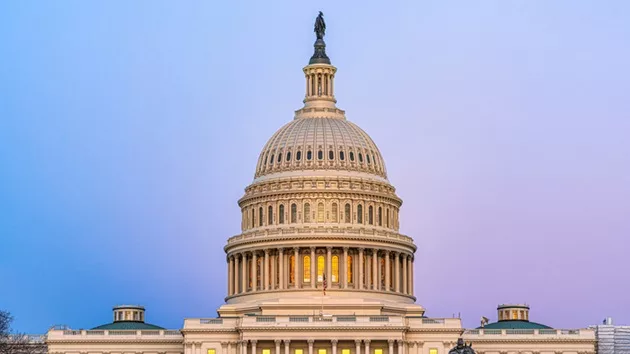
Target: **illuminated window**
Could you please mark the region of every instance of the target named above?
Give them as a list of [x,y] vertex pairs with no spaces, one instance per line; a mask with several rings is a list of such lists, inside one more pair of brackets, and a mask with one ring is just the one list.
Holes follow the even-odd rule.
[[345,204],[344,211],[344,216],[346,224],[351,222],[351,208],[350,204]]
[[311,260],[310,256],[306,255],[303,258],[303,282],[307,283],[311,281],[310,277],[311,271]]
[[289,280],[290,284],[293,284],[295,281],[295,256],[293,255],[292,254],[289,258]]
[[270,206],[268,208],[268,225],[272,225],[273,223],[273,208],[274,207]]
[[357,223],[362,224],[363,222],[363,211],[362,206],[360,203],[357,207]]
[[326,354],[327,350],[326,352],[326,349],[318,349],[318,352],[316,353],[321,354]]
[[291,217],[290,222],[292,223],[296,223],[297,221],[297,208],[296,204],[292,204],[291,207]]
[[207,354],[216,354],[216,350],[214,349],[208,349],[207,352]]
[[331,217],[332,215],[331,221],[333,222],[337,222],[338,220],[338,208],[336,203],[333,203],[331,206]]
[[323,203],[319,203],[317,209],[317,222],[322,223],[325,221],[324,218],[324,205]]
[[311,218],[310,217],[310,205],[311,204],[308,203],[304,204],[304,222],[310,222]]
[[271,350],[269,349],[262,349],[262,354],[271,354]]
[[332,273],[331,275],[332,281],[333,283],[337,283],[339,280],[339,258],[337,255],[333,255],[332,257],[331,264]]
[[342,349],[341,354],[351,354],[351,353],[350,349]]
[[433,348],[429,349],[429,354],[438,354],[438,349],[436,348]]
[[285,219],[284,210],[284,205],[280,205],[279,208],[279,216],[278,214],[279,222],[280,224],[284,224],[284,217]]
[[374,354],[383,354],[383,350],[381,349],[374,349]]
[[512,311],[512,319],[516,320],[517,318],[518,320],[518,312],[516,311]]
[[295,349],[294,352],[294,354],[303,354],[303,349]]
[[353,257],[352,255],[348,255],[347,264],[347,282],[349,283],[353,283],[352,278],[353,280],[353,275],[352,271],[353,267]]
[[325,264],[325,260],[324,256],[321,255],[317,257],[317,281],[322,283],[323,279]]

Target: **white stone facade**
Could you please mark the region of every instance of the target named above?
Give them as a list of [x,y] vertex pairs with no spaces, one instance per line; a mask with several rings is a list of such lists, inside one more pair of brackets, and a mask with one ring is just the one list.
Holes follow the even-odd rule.
[[356,125],[346,120],[344,112],[335,106],[334,83],[336,68],[328,64],[313,64],[304,68],[306,79],[305,107],[295,112],[295,119],[273,135],[260,154],[253,181],[239,201],[242,212],[242,233],[228,239],[225,247],[227,278],[226,303],[218,309],[219,318],[203,319],[185,319],[182,330],[52,330],[47,334],[50,354],[447,354],[461,335],[481,354],[561,354],[595,354],[595,340],[593,330],[470,330],[465,332],[458,318],[427,318],[423,307],[417,304],[414,294],[414,259],[417,249],[412,238],[399,233],[399,212],[402,202],[388,181],[384,160],[371,138]]

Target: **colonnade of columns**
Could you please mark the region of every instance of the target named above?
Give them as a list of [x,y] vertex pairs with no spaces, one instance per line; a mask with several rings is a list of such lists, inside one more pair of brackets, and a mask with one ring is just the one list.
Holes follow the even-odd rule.
[[302,350],[302,354],[319,354],[321,349],[325,349],[327,354],[341,354],[342,351],[349,354],[374,354],[378,352],[385,354],[416,354],[414,348],[421,349],[422,342],[408,342],[399,339],[379,340],[337,340],[339,339],[321,340],[308,339],[299,341],[283,340],[269,340],[261,341],[260,346],[257,340],[240,340],[236,342],[222,342],[223,354],[257,354],[261,353],[278,354],[293,354],[295,349]]
[[347,289],[370,290],[399,293],[413,296],[413,253],[374,248],[370,249],[349,247],[314,247],[269,248],[232,253],[228,254],[228,296],[253,292],[290,289],[311,289],[322,288],[325,278],[328,289]]

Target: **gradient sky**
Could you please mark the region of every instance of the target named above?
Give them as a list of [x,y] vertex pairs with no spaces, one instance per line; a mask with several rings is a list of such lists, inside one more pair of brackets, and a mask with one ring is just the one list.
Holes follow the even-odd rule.
[[477,326],[482,315],[495,319],[497,303],[526,302],[532,306],[531,320],[561,328],[589,326],[611,315],[618,324],[630,324],[630,2],[581,0],[366,1],[13,1],[0,1],[0,308],[13,312],[16,330],[40,334],[56,323],[84,329],[110,322],[112,305],[126,302],[146,305],[148,322],[172,328],[182,327],[184,317],[214,317],[226,291],[225,239],[240,232],[240,212],[236,202],[252,179],[257,157],[266,140],[300,108],[304,87],[302,70],[312,52],[314,17],[321,8],[326,17],[328,54],[339,70],[335,81],[339,108],[374,138],[385,158],[390,179],[403,201],[400,229],[417,243],[415,279],[417,298],[431,317],[449,317],[460,312],[466,327]]

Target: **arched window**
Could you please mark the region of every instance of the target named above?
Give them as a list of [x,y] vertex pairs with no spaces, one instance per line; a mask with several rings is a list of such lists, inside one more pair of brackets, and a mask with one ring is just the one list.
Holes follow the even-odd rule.
[[339,281],[339,258],[337,255],[333,255],[331,259],[331,277],[332,283],[338,283]]
[[286,161],[290,161],[291,159],[291,152],[289,152],[291,151],[287,152],[286,159]]
[[289,282],[290,284],[294,284],[295,282],[295,260],[296,260],[294,255],[291,255],[289,258]]
[[390,226],[390,211],[388,207],[386,210],[386,225],[388,229]]
[[268,208],[268,225],[273,225],[273,208],[274,207],[270,206]]
[[307,160],[311,160],[312,158],[312,153],[309,149],[307,152]]
[[370,206],[368,208],[368,224],[372,225],[373,223],[373,208],[374,207]]
[[372,163],[371,162],[370,159],[370,155],[368,154],[366,154],[366,159],[368,164]]
[[267,164],[268,159],[268,155],[265,155],[264,164]]
[[310,211],[310,205],[309,203],[305,203],[304,206],[304,214],[303,219],[305,223],[310,222],[311,222]]
[[297,205],[295,204],[291,204],[291,211],[290,222],[292,223],[296,223],[297,221]]
[[284,206],[282,203],[279,207],[278,217],[279,221],[279,224],[284,224],[285,215]]
[[346,203],[344,209],[344,215],[345,223],[351,223],[351,208],[350,204]]
[[263,226],[263,208],[261,207],[259,207],[259,226]]
[[357,207],[357,223],[362,224],[363,222],[363,209],[361,204],[360,203]]
[[338,208],[336,203],[332,203],[331,208],[331,221],[334,222],[338,222]]
[[324,213],[324,205],[323,203],[319,203],[317,209],[317,221],[318,223],[322,223],[325,222]]
[[310,283],[311,279],[311,259],[309,255],[305,255],[304,257],[303,255],[303,282],[306,283]]
[[363,157],[361,153],[358,154],[359,162],[363,163],[361,162],[363,162]]
[[317,156],[318,160],[322,160],[323,158],[323,151],[321,150],[319,150]]
[[353,271],[352,273],[353,267],[353,257],[352,255],[348,255],[347,262],[347,282],[350,284],[354,283],[353,282]]
[[251,213],[251,217],[250,224],[251,222],[251,227],[252,229],[255,225],[255,211],[252,207]]
[[339,157],[341,161],[345,160],[345,156],[343,151],[340,151],[339,153]]
[[378,226],[382,226],[382,207],[378,207],[377,219],[378,225]]
[[354,154],[355,153],[351,151],[349,154],[350,160],[353,161],[355,160]]
[[275,155],[273,154],[272,153],[269,163],[271,165],[273,165]]
[[296,160],[299,161],[301,160],[301,151],[297,151],[296,156]]
[[322,255],[321,255],[317,257],[317,280],[318,282],[322,282],[323,280],[324,271],[325,267],[325,257]]
[[333,150],[330,150],[329,153],[329,160],[333,160],[334,158],[334,154]]
[[280,163],[281,162],[282,154],[283,153],[279,153],[278,156],[277,162]]

